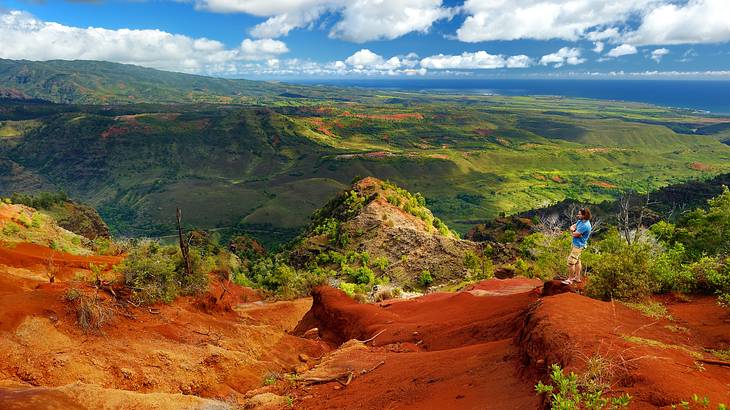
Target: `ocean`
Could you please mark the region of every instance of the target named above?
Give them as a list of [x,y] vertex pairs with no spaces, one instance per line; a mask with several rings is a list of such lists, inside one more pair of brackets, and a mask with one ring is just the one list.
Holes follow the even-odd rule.
[[713,114],[730,114],[730,81],[714,80],[598,80],[534,79],[334,79],[330,80],[314,79],[301,79],[287,82],[312,85],[318,84],[345,87],[361,87],[379,89],[392,89],[412,91],[460,93],[492,94],[510,96],[539,95],[558,95],[562,96],[640,102],[662,106],[703,111]]

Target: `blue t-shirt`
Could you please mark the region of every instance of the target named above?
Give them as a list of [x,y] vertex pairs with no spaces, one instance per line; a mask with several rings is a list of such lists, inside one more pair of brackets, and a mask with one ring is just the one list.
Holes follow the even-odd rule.
[[576,222],[576,231],[582,235],[579,237],[573,237],[572,242],[573,246],[577,247],[582,249],[586,247],[589,238],[591,234],[591,229],[592,229],[590,221],[586,220],[580,220]]

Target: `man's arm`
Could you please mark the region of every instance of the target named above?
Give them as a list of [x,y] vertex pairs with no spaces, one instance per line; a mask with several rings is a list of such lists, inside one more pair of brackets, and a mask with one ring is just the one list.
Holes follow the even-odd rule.
[[575,231],[571,233],[572,237],[577,238],[582,237],[583,235],[583,233],[576,231]]

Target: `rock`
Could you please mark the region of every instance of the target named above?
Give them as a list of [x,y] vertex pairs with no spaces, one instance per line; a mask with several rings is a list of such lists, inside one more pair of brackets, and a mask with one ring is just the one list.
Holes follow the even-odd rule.
[[319,333],[319,329],[315,327],[310,329],[305,332],[304,332],[303,336],[305,339],[316,340],[320,338]]
[[245,401],[244,408],[249,409],[278,409],[282,408],[289,407],[289,400],[285,397],[281,396],[271,393],[263,393],[252,397]]
[[574,292],[571,286],[563,283],[559,280],[551,280],[545,282],[543,286],[542,295],[543,297],[556,295],[569,292]]
[[300,355],[299,353],[298,359],[302,362],[306,363],[310,361],[311,359],[307,354],[303,353],[301,353]]

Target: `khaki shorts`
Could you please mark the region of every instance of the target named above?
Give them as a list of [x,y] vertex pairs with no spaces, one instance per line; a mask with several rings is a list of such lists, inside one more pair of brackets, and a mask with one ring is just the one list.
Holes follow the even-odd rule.
[[579,248],[573,246],[571,252],[568,257],[567,260],[568,265],[572,266],[573,265],[577,264],[580,260],[581,252],[582,254],[583,249]]

